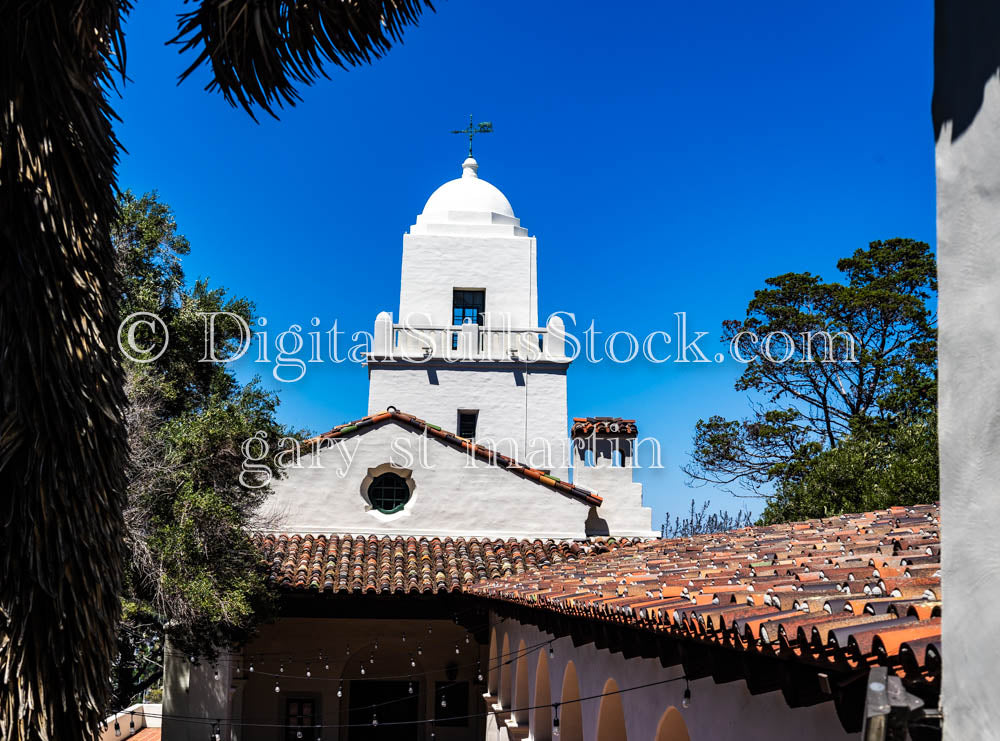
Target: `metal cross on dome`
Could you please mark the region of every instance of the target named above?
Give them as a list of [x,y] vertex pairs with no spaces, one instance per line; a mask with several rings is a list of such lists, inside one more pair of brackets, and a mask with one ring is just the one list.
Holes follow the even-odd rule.
[[451,133],[468,135],[469,139],[469,152],[468,156],[472,158],[472,147],[474,135],[482,133],[493,133],[493,126],[492,122],[482,122],[474,125],[472,113],[469,116],[469,125],[466,129],[460,130],[452,130]]

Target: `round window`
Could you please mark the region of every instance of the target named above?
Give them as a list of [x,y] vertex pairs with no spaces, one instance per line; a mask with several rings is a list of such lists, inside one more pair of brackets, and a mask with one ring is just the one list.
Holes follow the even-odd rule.
[[394,473],[384,473],[374,478],[368,489],[368,497],[371,505],[382,513],[389,514],[400,511],[410,499],[410,490],[405,479]]

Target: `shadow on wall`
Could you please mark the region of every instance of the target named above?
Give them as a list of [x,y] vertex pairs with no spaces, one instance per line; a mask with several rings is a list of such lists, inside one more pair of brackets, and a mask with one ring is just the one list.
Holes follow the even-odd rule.
[[939,139],[943,127],[947,122],[952,121],[951,141],[957,140],[971,124],[983,104],[985,84],[1000,71],[1000,44],[996,43],[1000,36],[1000,2],[980,2],[964,3],[935,0],[935,35],[934,44],[935,66],[932,111],[935,141]]

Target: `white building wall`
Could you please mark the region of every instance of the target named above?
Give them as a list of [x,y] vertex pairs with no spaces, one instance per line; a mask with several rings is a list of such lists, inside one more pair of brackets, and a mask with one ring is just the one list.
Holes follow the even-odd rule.
[[934,98],[935,124],[941,127],[936,147],[940,297],[940,431],[942,517],[945,522],[942,581],[952,607],[944,613],[942,696],[945,740],[1000,739],[996,715],[996,671],[1000,658],[1000,645],[996,631],[983,631],[983,615],[995,615],[1000,603],[1000,552],[994,547],[1000,504],[996,491],[1000,472],[1000,383],[997,363],[1000,356],[1000,81],[996,72],[1000,58],[1000,13],[995,4],[937,3],[936,74]]
[[[532,466],[549,470],[560,479],[567,479],[570,451],[566,427],[567,413],[566,365],[497,363],[451,365],[440,363],[414,364],[393,362],[370,367],[368,414],[376,414],[392,406],[451,431],[457,432],[458,410],[478,410],[476,439],[481,442],[492,441],[495,449]],[[552,450],[551,463],[546,460],[545,450]]]
[[[573,661],[578,677],[580,698],[602,694],[607,680],[612,678],[620,690],[675,677],[679,680],[620,694],[625,716],[627,735],[613,741],[655,741],[658,723],[670,707],[676,708],[681,714],[692,741],[773,741],[776,737],[787,736],[814,741],[828,741],[859,738],[861,734],[850,734],[843,731],[832,701],[805,708],[789,708],[780,691],[751,696],[743,680],[717,685],[711,677],[690,682],[692,697],[689,709],[682,707],[684,685],[682,665],[664,668],[657,659],[624,658],[622,654],[596,648],[592,642],[575,648],[571,638],[563,637],[552,642],[553,656],[547,659],[551,701],[558,702],[562,695],[562,684],[568,662]],[[523,640],[526,647],[543,646],[531,652],[527,663],[529,703],[534,704],[536,688],[536,672],[541,652],[547,652],[551,635],[531,626],[508,620],[497,626],[496,646],[502,646],[506,635],[513,658],[518,658],[517,649]],[[581,702],[584,741],[611,741],[611,737],[597,734],[601,699]],[[486,741],[504,741],[521,736],[495,721],[487,726]],[[529,739],[549,739],[548,729],[533,727],[534,717],[529,714]],[[510,680],[512,687],[517,687],[519,664],[516,660],[511,665]],[[490,661],[491,667],[507,659],[500,657],[499,661]],[[490,622],[495,624],[499,621],[494,614]],[[566,708],[560,708],[560,717],[564,717]]]
[[[576,539],[585,537],[584,524],[590,507],[585,502],[471,456],[432,437],[427,437],[394,422],[386,422],[363,433],[346,438],[315,456],[302,456],[299,468],[288,468],[286,477],[272,482],[273,492],[262,512],[274,531],[313,533],[387,534],[422,536],[484,536],[500,538],[537,538]],[[411,499],[402,511],[389,515],[370,509],[362,493],[369,470],[388,464],[412,471],[414,486]]]
[[499,327],[505,319],[515,330],[538,327],[537,303],[536,242],[535,237],[492,237],[421,235],[405,234],[404,242],[398,319],[401,323],[452,326],[453,289],[470,289],[485,290],[485,314]]

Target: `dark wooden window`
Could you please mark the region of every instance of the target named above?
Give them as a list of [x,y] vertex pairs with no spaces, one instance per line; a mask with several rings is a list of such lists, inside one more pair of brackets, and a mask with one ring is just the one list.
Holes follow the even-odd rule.
[[474,439],[476,435],[477,422],[478,416],[478,411],[474,410],[460,410],[458,413],[458,435],[465,438]]
[[372,506],[384,513],[390,514],[401,510],[410,498],[410,491],[406,481],[400,476],[394,473],[384,473],[375,478],[369,486],[368,491],[368,496]]
[[286,703],[285,726],[284,740],[289,741],[298,741],[302,739],[306,741],[316,741],[316,726],[319,722],[315,700],[310,698],[292,698],[288,699]]
[[461,290],[455,289],[453,293],[453,325],[461,325],[466,323],[483,324],[483,314],[485,307],[485,291],[479,290]]

